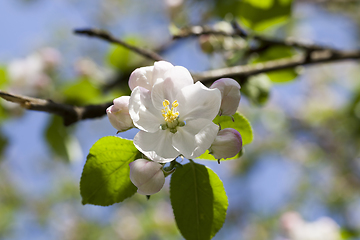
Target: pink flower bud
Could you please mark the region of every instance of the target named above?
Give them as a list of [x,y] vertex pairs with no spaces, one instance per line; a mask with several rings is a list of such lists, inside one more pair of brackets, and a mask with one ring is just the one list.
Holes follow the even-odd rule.
[[151,195],[159,192],[162,188],[165,182],[165,178],[164,174],[162,170],[162,165],[156,162],[151,161],[144,159],[138,159],[129,164],[130,168],[130,179],[133,184],[138,188],[137,193],[144,195]]
[[219,131],[215,139],[210,148],[210,153],[217,159],[234,157],[242,148],[242,139],[240,133],[236,130],[232,128],[226,128]]
[[121,132],[125,131],[134,127],[132,120],[130,116],[128,107],[130,98],[130,96],[122,96],[113,100],[114,105],[109,106],[106,111],[110,122],[114,128]]
[[222,98],[221,106],[220,108],[219,115],[225,115],[232,116],[236,111],[238,107],[241,95],[240,94],[240,86],[238,82],[233,79],[229,78],[221,78],[213,83],[210,87],[211,89],[216,88],[220,90]]

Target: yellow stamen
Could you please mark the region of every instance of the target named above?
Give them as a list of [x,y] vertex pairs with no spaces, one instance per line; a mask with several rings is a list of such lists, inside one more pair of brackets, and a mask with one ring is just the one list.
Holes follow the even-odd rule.
[[179,105],[176,99],[172,104],[171,110],[169,107],[170,103],[166,98],[163,102],[164,109],[161,110],[163,116],[165,121],[169,123],[174,122],[172,121],[176,120],[179,115],[179,111],[178,113],[175,108]]

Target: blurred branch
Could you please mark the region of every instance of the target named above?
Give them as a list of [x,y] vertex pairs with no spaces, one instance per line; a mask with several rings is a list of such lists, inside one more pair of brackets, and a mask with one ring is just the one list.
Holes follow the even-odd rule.
[[[207,71],[193,75],[195,81],[210,82],[225,77],[244,78],[261,73],[269,72],[271,71],[312,64],[350,59],[360,59],[360,51],[345,52],[338,51],[334,52],[327,50],[323,51],[316,51],[312,52],[307,55],[298,55],[294,57],[260,63],[241,66],[237,66]],[[20,104],[24,108],[31,110],[42,111],[61,116],[64,121],[64,125],[67,126],[81,120],[101,117],[106,114],[106,108],[113,104],[110,102],[97,105],[76,106],[65,104],[57,103],[50,100],[41,99],[12,94],[0,90],[0,97],[8,101]]]
[[[304,53],[292,57],[269,61],[261,63],[236,66],[206,71],[199,73],[192,73],[195,81],[210,82],[226,77],[239,78],[246,81],[249,76],[281,69],[291,68],[313,64],[351,59],[360,59],[360,50],[352,51],[341,51],[319,46],[312,44],[305,44],[287,40],[285,41],[269,39],[263,37],[257,36],[257,39],[272,44],[280,44],[288,46],[297,47],[305,49]],[[42,111],[61,116],[64,121],[64,125],[67,126],[81,120],[101,117],[106,114],[106,108],[113,104],[110,102],[96,105],[76,106],[58,103],[48,100],[12,94],[0,90],[0,97],[8,101],[20,104],[24,108],[31,110]],[[114,37],[105,31],[93,29],[81,29],[74,32],[80,34],[97,37],[113,43],[119,44],[147,58],[156,61],[163,59],[155,53],[130,45]],[[247,37],[247,33],[234,22],[233,24],[234,32],[237,36]],[[215,32],[209,31],[199,31],[202,29],[198,29],[194,32],[189,34],[212,34]],[[218,32],[217,34],[227,34],[224,32]],[[180,37],[185,37],[189,35],[183,35]]]
[[174,40],[197,36],[208,35],[216,35],[233,37],[250,38],[260,42],[261,44],[268,45],[279,45],[298,48],[304,50],[328,50],[337,51],[329,47],[313,44],[315,43],[309,43],[302,41],[296,41],[295,39],[289,38],[284,40],[268,37],[261,35],[253,33],[249,33],[242,28],[236,21],[231,22],[234,31],[230,32],[226,32],[209,28],[205,26],[194,26],[187,28],[181,29],[179,33],[173,36]]
[[80,35],[86,35],[90,37],[94,37],[102,39],[111,43],[117,44],[122,46],[142,56],[151,60],[157,61],[164,60],[161,56],[154,52],[140,48],[136,46],[131,45],[121,40],[116,38],[109,33],[103,30],[97,29],[92,29],[88,28],[90,29],[78,29],[74,30],[74,33]]
[[333,49],[332,48],[314,44],[315,43],[307,43],[303,41],[296,41],[295,39],[289,38],[285,39],[285,40],[267,37],[265,36],[247,32],[242,28],[241,27],[238,22],[234,21],[231,23],[235,34],[241,37],[247,37],[245,38],[251,37],[256,40],[259,41],[264,44],[269,45],[280,45],[297,48],[309,51],[320,50],[326,50],[337,51]]
[[193,75],[195,81],[208,82],[214,81],[220,78],[228,77],[233,78],[244,78],[261,73],[265,73],[271,71],[313,64],[328,62],[333,62],[342,60],[355,59],[360,59],[360,50],[352,51],[338,51],[324,50],[322,51],[310,51],[306,54],[299,55],[289,58],[285,58],[277,60],[268,61],[263,63],[252,64],[246,65],[229,67],[225,68],[212,70],[199,73]]
[[97,105],[77,106],[70,105],[53,102],[52,100],[48,100],[24,96],[8,93],[0,90],[0,97],[8,101],[19,104],[22,107],[29,110],[33,110],[45,112],[58,115],[62,117],[64,122],[64,126],[68,126],[80,120],[96,118],[100,117],[106,114],[106,108],[113,104],[110,102]]

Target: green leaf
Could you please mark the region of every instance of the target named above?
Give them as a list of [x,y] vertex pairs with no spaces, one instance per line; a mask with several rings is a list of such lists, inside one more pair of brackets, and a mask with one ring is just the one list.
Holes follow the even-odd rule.
[[[234,122],[230,116],[217,116],[213,121],[214,123],[219,124],[220,124],[222,129],[227,128],[233,128],[237,130],[241,135],[242,139],[244,145],[251,143],[253,139],[253,133],[252,128],[249,121],[242,115],[236,112],[233,116]],[[196,159],[216,160],[214,156],[210,154],[208,150],[205,150],[207,151]],[[237,155],[231,158],[223,159],[226,160],[237,159],[243,155],[242,149]]]
[[54,115],[54,116],[50,118],[44,133],[45,134],[46,142],[53,153],[54,153],[63,159],[67,161],[69,161],[69,151],[68,147],[67,142],[69,138],[68,129],[63,125],[63,121],[61,117],[59,116]]
[[221,18],[225,18],[228,13],[229,15],[229,13],[235,16],[238,16],[239,11],[240,1],[228,0],[215,0],[215,2],[214,13],[220,17]]
[[179,229],[184,238],[188,240],[204,240],[211,239],[221,228],[225,220],[228,203],[227,197],[222,182],[216,174],[210,169],[200,164],[194,163],[193,161],[176,170],[172,175],[170,185],[170,197],[176,222]]
[[250,77],[246,83],[242,85],[241,92],[246,96],[247,96],[252,103],[260,105],[265,104],[269,98],[270,92],[272,86],[272,82],[266,74],[259,74],[254,76]]
[[291,13],[292,0],[244,0],[240,2],[239,10],[237,15],[242,22],[247,26],[256,31],[261,31],[266,29],[270,27],[283,22],[287,20]]
[[[259,56],[252,60],[252,63],[258,63],[285,58],[288,58],[294,56],[294,51],[291,47],[281,46],[273,46],[268,49],[260,54],[259,55]],[[295,79],[298,75],[294,69],[295,68],[289,68],[285,69],[273,71],[266,73],[266,74],[270,79],[273,82],[278,82],[278,83],[291,81]]]
[[7,74],[6,67],[4,67],[0,66],[0,87],[4,87],[8,82],[8,78]]
[[63,93],[66,98],[66,102],[70,104],[81,105],[81,104],[90,103],[97,103],[97,101],[101,95],[101,91],[88,79],[86,78],[82,78],[80,79],[74,83],[68,85],[63,89]]
[[[1,157],[9,142],[8,141],[7,135],[6,137],[1,129],[0,130],[0,155]],[[0,156],[0,160],[3,160],[2,156],[1,158]]]
[[91,148],[84,167],[80,183],[80,191],[83,204],[89,204],[105,206],[120,202],[133,195],[137,190],[130,180],[130,172],[129,163],[141,157],[140,152],[135,147],[132,141],[113,136],[109,136],[100,139]]
[[[124,72],[133,71],[134,69],[139,63],[142,59],[139,55],[122,46],[117,45],[113,44],[114,45],[111,45],[110,49],[106,57],[106,60],[109,65]],[[139,39],[139,38],[132,37],[124,39],[127,43],[133,45],[138,46],[142,45]]]

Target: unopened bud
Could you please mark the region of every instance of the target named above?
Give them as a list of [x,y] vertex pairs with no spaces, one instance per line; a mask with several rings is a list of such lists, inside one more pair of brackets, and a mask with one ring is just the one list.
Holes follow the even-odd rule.
[[231,116],[236,113],[236,111],[238,107],[241,96],[240,91],[240,86],[238,82],[233,79],[229,78],[221,78],[213,83],[210,87],[212,89],[216,88],[220,90],[222,98],[219,114],[220,115],[226,115]]
[[138,159],[129,164],[130,168],[130,179],[133,184],[138,188],[137,193],[144,195],[151,195],[159,192],[162,188],[165,182],[165,178],[164,174],[162,170],[162,165],[156,162],[151,161],[144,159]]
[[240,133],[236,130],[232,128],[226,128],[219,131],[218,134],[215,139],[210,148],[209,152],[217,159],[226,158],[230,158],[235,156],[239,153],[242,148],[242,139]]
[[114,99],[113,103],[115,104],[107,108],[106,112],[110,122],[114,128],[115,128],[120,132],[121,132],[125,131],[134,127],[134,125],[129,113],[128,105],[129,105],[130,96],[121,96],[121,97]]

